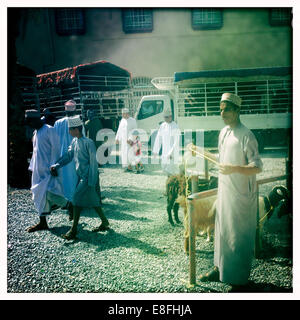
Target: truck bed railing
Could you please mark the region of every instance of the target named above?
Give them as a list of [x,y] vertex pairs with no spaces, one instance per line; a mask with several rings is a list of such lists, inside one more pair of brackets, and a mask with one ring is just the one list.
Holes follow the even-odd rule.
[[178,117],[201,116],[209,116],[219,114],[219,104],[222,93],[227,92],[237,93],[242,99],[242,103],[241,114],[254,114],[285,113],[292,112],[292,85],[291,80],[281,79],[277,79],[275,80],[262,80],[216,83],[201,83],[195,88],[182,88],[178,87]]

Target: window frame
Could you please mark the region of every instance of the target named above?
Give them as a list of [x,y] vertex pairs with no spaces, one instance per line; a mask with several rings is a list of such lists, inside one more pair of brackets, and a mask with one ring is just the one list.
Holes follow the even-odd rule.
[[[292,8],[270,8],[269,11],[269,24],[272,26],[291,26],[292,20]],[[272,17],[272,14],[276,11],[282,11],[283,13],[289,11],[287,10],[291,11],[289,13],[289,19],[283,20],[277,19],[279,20],[274,19],[274,17]]]
[[[55,8],[55,13],[54,11],[55,19],[56,33],[61,36],[82,35],[86,33],[86,25],[85,12],[83,8]],[[63,10],[67,15],[69,11],[71,14],[71,9],[80,15],[78,18],[73,19],[74,18],[75,17],[67,17],[64,19],[65,18],[58,16],[63,14]],[[61,20],[65,20],[67,19],[71,20],[74,19],[72,23],[75,25],[70,28],[64,28],[63,25],[63,21]],[[82,25],[78,27],[74,23],[74,21],[80,20],[81,19],[82,21]]]
[[[127,9],[122,9],[122,22],[123,32],[127,34],[134,33],[143,33],[152,32],[153,30],[153,9],[151,8],[125,8]],[[149,15],[150,22],[149,20],[148,25],[133,26],[131,28],[127,23],[127,19],[129,19],[130,18],[126,16],[132,14],[132,21],[135,22],[134,19],[138,19],[140,15],[136,15],[137,12],[142,10],[147,13],[143,16]]]
[[[164,100],[144,100],[139,110],[137,119],[140,120],[148,119],[149,118],[162,113],[164,108]],[[143,113],[143,109],[146,104],[153,104],[153,108],[154,112],[148,114]],[[155,107],[155,111],[154,109]]]
[[[195,30],[214,30],[221,29],[223,26],[223,9],[221,8],[193,8],[191,11],[191,21],[192,29]],[[195,21],[195,17],[194,17],[197,11],[200,11],[209,13],[209,10],[215,10],[220,15],[220,19],[219,22],[212,23],[204,22],[201,23],[201,22],[196,23]]]

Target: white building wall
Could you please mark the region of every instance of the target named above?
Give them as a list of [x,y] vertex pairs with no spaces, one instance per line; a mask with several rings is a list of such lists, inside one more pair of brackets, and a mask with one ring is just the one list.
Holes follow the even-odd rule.
[[86,34],[78,36],[60,36],[56,34],[55,28],[54,9],[36,8],[29,16],[26,28],[17,40],[17,53],[19,62],[33,69],[38,73],[42,73],[98,60],[106,60],[130,71],[133,77],[142,76],[150,77],[163,76],[172,76],[175,72],[258,67],[285,66],[292,66],[291,48],[292,44],[291,27],[272,27],[269,23],[268,9],[264,8],[259,9],[251,8],[240,9],[236,8],[225,8],[223,14],[223,27],[218,30],[193,30],[191,23],[191,10],[178,8],[163,8],[153,9],[153,32],[125,34],[122,29],[122,14],[120,8],[86,8]]

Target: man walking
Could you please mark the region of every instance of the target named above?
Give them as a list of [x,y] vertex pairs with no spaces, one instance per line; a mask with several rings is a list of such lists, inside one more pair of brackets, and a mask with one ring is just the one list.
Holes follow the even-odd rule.
[[[73,100],[68,100],[65,104],[65,117],[60,119],[55,122],[54,127],[59,137],[60,152],[60,156],[67,152],[68,148],[72,141],[73,137],[70,135],[68,125],[68,118],[75,115],[76,111],[76,102]],[[77,179],[75,167],[75,163],[76,162],[72,161],[62,169],[62,179],[64,195],[69,201],[72,201],[73,194],[75,190]]]
[[179,148],[180,130],[177,124],[172,119],[172,113],[171,109],[167,108],[164,112],[164,122],[160,125],[155,141],[153,149],[153,154],[154,156],[158,155],[161,147],[162,147],[161,165],[163,172],[169,176],[174,175],[179,173]]
[[[262,171],[262,162],[258,153],[258,145],[253,133],[241,123],[240,118],[241,98],[235,94],[229,93],[224,93],[221,99],[220,106],[221,116],[226,126],[220,132],[218,145],[219,151],[219,181],[217,207],[217,211],[215,223],[215,234],[214,269],[206,274],[200,277],[200,281],[221,281],[235,286],[243,286],[247,284],[254,252],[256,224],[257,201],[256,186],[256,175]],[[215,156],[210,154],[212,158]]]
[[97,183],[99,183],[99,178],[98,165],[96,159],[96,151],[94,143],[91,139],[84,137],[82,133],[83,125],[82,121],[79,116],[75,116],[68,119],[69,132],[73,138],[72,142],[67,152],[62,157],[57,160],[55,164],[51,166],[51,174],[57,177],[58,173],[57,170],[71,162],[74,159],[76,167],[77,181],[75,186],[76,188],[73,197],[73,224],[70,230],[64,236],[67,240],[74,239],[77,233],[77,228],[81,212],[85,208],[94,208],[103,223],[97,228],[92,231],[104,231],[108,229],[109,223],[102,210],[99,204],[100,202],[99,194],[96,189]]
[[40,230],[44,230],[48,229],[46,218],[51,212],[53,206],[66,207],[72,212],[72,204],[64,198],[63,193],[62,183],[60,178],[54,179],[50,173],[50,166],[54,164],[59,154],[59,139],[53,127],[46,124],[40,119],[40,113],[36,110],[26,110],[25,115],[25,123],[35,130],[32,141],[33,141],[33,152],[29,168],[32,173],[32,183],[31,188],[34,204],[40,216],[40,222],[37,224],[27,229],[28,232],[32,232]]
[[131,133],[134,129],[137,129],[137,125],[136,120],[129,115],[129,111],[127,108],[123,108],[125,109],[122,109],[122,118],[119,125],[115,139],[117,144],[121,144],[121,158],[122,166],[125,171],[132,171],[133,169],[129,163],[128,160],[128,153],[130,146],[129,141],[129,137]]

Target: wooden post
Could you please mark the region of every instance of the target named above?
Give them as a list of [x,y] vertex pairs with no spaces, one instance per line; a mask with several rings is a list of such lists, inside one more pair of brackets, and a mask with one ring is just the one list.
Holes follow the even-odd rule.
[[207,159],[203,160],[205,161],[205,178],[208,182],[209,180],[209,173],[208,164],[208,160]]
[[191,203],[191,199],[188,199],[188,205],[189,225],[189,256],[190,264],[189,269],[190,281],[189,285],[193,287],[196,283],[196,268],[195,249],[195,231],[193,227],[193,207]]

